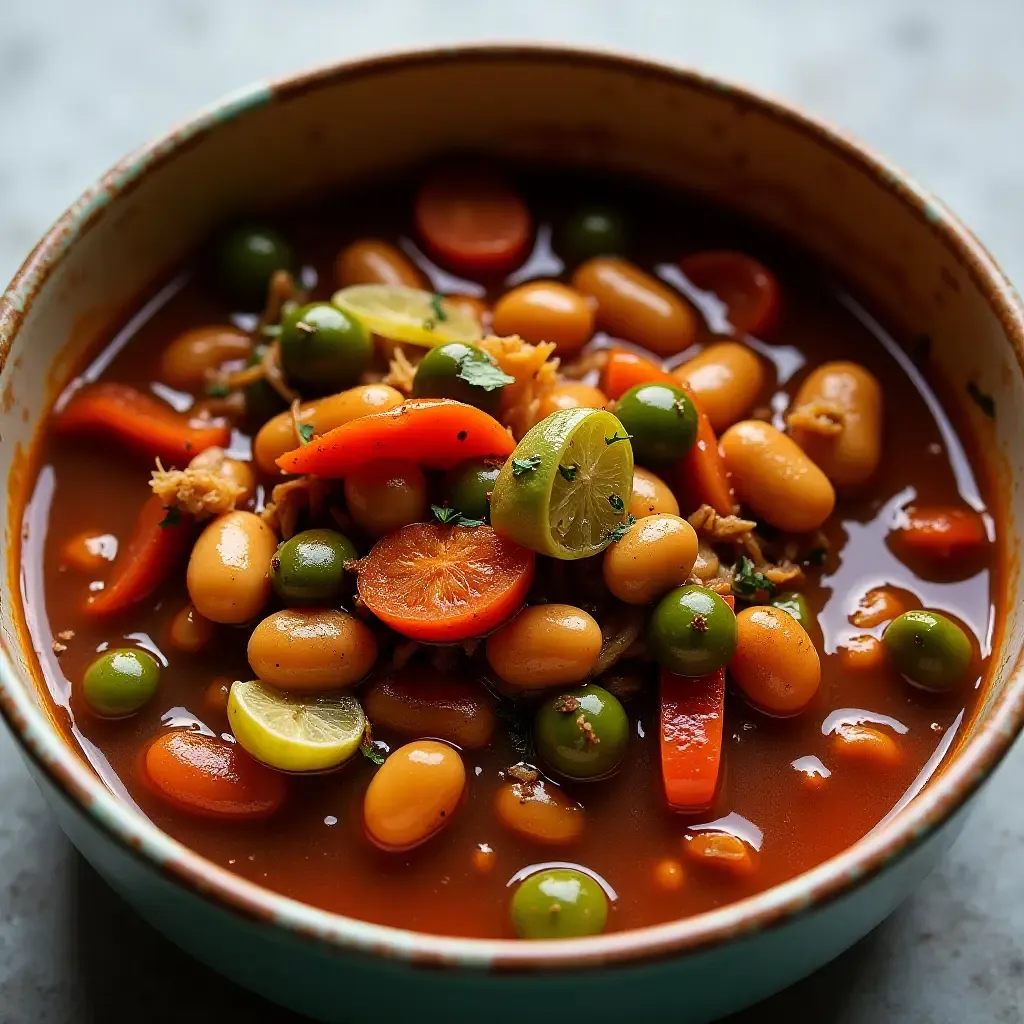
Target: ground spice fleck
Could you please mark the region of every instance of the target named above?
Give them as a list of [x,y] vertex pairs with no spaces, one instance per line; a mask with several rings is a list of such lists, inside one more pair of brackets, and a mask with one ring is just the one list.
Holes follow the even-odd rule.
[[571,695],[562,695],[555,700],[553,706],[555,710],[564,713],[572,713],[579,709],[580,705],[579,699]]
[[583,734],[584,738],[588,745],[592,746],[599,743],[600,739],[595,732],[592,724],[581,714],[578,718],[576,723],[578,727]]
[[705,632],[709,629],[707,619],[703,614],[697,613],[693,619],[691,625],[694,630],[701,633]]

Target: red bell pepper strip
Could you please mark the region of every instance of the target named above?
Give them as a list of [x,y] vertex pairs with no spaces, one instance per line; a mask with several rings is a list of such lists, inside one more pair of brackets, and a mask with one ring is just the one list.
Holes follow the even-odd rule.
[[[719,515],[736,514],[737,507],[728,473],[718,447],[718,440],[709,419],[694,399],[698,414],[698,429],[696,441],[691,449],[677,464],[676,475],[676,495],[683,513],[693,511],[704,504],[711,505]],[[687,392],[693,398],[688,389],[684,388]]]
[[465,460],[489,456],[506,457],[515,449],[515,442],[508,430],[492,417],[473,406],[447,399],[412,400],[389,410],[360,417],[333,429],[277,459],[278,466],[288,474],[311,474],[331,478],[341,478],[359,466],[374,460],[397,459],[412,461],[426,469],[448,470]]
[[55,416],[54,427],[59,433],[109,436],[149,459],[160,458],[170,466],[184,467],[197,454],[211,447],[228,445],[231,437],[231,426],[221,423],[201,423],[178,413],[166,405],[128,385],[112,382],[104,382],[83,387],[73,395],[67,405]]
[[618,348],[613,348],[609,352],[601,377],[601,389],[609,399],[617,400],[631,388],[638,385],[653,383],[664,383],[679,387],[678,382],[656,362],[631,350]]
[[85,606],[86,614],[98,617],[113,615],[133,607],[154,592],[158,586],[171,577],[191,545],[194,524],[191,518],[165,506],[161,499],[153,495],[143,504],[133,533],[127,544],[118,554],[113,565],[113,574],[102,590],[90,595]]
[[910,506],[905,511],[905,520],[891,536],[894,544],[900,551],[935,561],[956,561],[969,559],[985,549],[989,542],[984,520],[978,512],[968,507],[952,506]]
[[[669,807],[674,811],[695,813],[707,810],[713,802],[719,777],[722,749],[726,671],[725,667],[701,678],[684,677],[662,670],[660,678],[660,745],[663,786]],[[732,608],[734,603],[731,594],[724,598]]]

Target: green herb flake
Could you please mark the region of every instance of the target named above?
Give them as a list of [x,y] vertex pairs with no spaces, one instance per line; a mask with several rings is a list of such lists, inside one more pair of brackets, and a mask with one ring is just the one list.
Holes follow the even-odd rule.
[[623,539],[623,538],[636,521],[635,517],[630,514],[626,517],[624,521],[616,526],[605,535],[605,539],[609,540],[610,542],[615,543]]
[[625,511],[625,506],[622,498],[616,494],[609,495],[609,502],[611,506],[615,511],[620,513]]
[[438,293],[433,293],[430,300],[430,304],[435,316],[436,322],[444,322],[449,319],[448,314],[445,310],[442,304],[443,300],[443,296]]
[[457,509],[435,505],[431,505],[431,509],[434,516],[440,524],[450,525],[455,523],[455,521],[461,518],[461,514]]
[[734,595],[741,598],[754,599],[761,592],[765,592],[769,598],[775,593],[776,587],[764,574],[757,570],[753,562],[749,557],[744,555],[733,567],[734,577],[731,588]]
[[576,478],[578,470],[578,466],[574,465],[568,466],[559,465],[558,469],[561,476],[568,482],[573,482]]
[[258,327],[258,333],[264,337],[275,338],[279,337],[282,331],[282,327],[281,324],[268,324]]
[[515,382],[515,378],[507,374],[498,366],[488,360],[475,359],[472,354],[467,354],[460,362],[457,377],[473,386],[478,387],[488,392],[494,391]]
[[298,426],[298,432],[303,444],[308,444],[312,439],[314,432],[314,428],[312,424],[303,424]]
[[360,747],[360,751],[365,758],[377,766],[382,766],[386,759],[386,754],[380,745],[373,741],[368,730],[364,735]]
[[496,711],[498,718],[506,727],[510,742],[517,756],[523,761],[530,763],[537,759],[533,741],[532,720],[529,709],[525,708],[513,701],[503,700],[498,703]]
[[620,435],[617,430],[611,437],[605,437],[605,443],[609,446],[617,442],[624,441],[631,441],[634,436],[627,433]]
[[994,398],[989,394],[981,390],[976,382],[972,381],[967,383],[967,393],[986,416],[991,419],[995,419],[996,413],[996,407]]
[[181,511],[177,506],[170,505],[162,507],[167,515],[157,525],[162,528],[167,528],[179,525],[181,521]]
[[219,383],[211,383],[206,386],[205,393],[208,397],[215,398],[226,398],[230,395],[231,391],[225,384]]
[[542,460],[540,455],[534,455],[524,458],[512,458],[512,472],[514,477],[518,478],[526,473],[534,471],[540,466]]

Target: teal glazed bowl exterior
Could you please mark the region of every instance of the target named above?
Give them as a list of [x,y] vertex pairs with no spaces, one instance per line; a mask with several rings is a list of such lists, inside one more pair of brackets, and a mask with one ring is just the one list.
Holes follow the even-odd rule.
[[[987,252],[945,208],[888,164],[821,122],[717,79],[614,55],[551,48],[494,46],[420,52],[360,61],[242,90],[124,160],[81,196],[38,244],[0,300],[0,475],[7,482],[8,506],[0,567],[8,585],[0,602],[0,708],[63,828],[88,862],[151,923],[181,947],[242,985],[324,1022],[419,1019],[560,1022],[581,1013],[591,1022],[652,1019],[704,1022],[759,1000],[823,965],[874,927],[919,883],[954,840],[982,783],[1010,746],[1024,719],[1024,601],[1016,551],[1024,520],[1024,309]],[[993,637],[993,673],[979,711],[954,739],[936,776],[853,848],[782,885],[708,913],[655,927],[557,943],[445,938],[384,927],[320,911],[246,882],[185,849],[112,791],[63,737],[39,694],[46,691],[28,636],[22,597],[22,498],[29,482],[31,446],[53,398],[81,357],[116,319],[223,220],[239,214],[412,165],[440,152],[460,148],[584,165],[654,179],[716,199],[788,234],[841,272],[872,309],[895,311],[900,321],[932,338],[931,357],[947,382],[974,382],[996,402],[994,420],[966,402],[961,422],[983,442],[1003,551],[1003,616]]]

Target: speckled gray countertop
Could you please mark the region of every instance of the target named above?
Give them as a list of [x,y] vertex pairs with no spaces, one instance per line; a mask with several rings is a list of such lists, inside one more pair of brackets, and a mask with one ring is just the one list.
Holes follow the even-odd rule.
[[[619,47],[741,79],[831,118],[895,160],[938,194],[975,230],[1018,283],[1024,279],[1024,6],[1021,0],[856,0],[715,0],[714,4],[675,0],[331,0],[109,0],[0,0],[0,276],[5,282],[45,227],[80,190],[122,154],[209,100],[249,80],[389,47],[479,39],[542,39]],[[0,1024],[161,1024],[172,1021],[298,1024],[298,1019],[234,988],[187,958],[144,925],[85,865],[58,829],[0,725]],[[1024,1022],[1024,746],[1019,744],[986,789],[961,840],[915,895],[877,931],[812,978],[736,1019],[737,1024],[769,1017],[769,1009],[794,1021],[922,1024]]]

